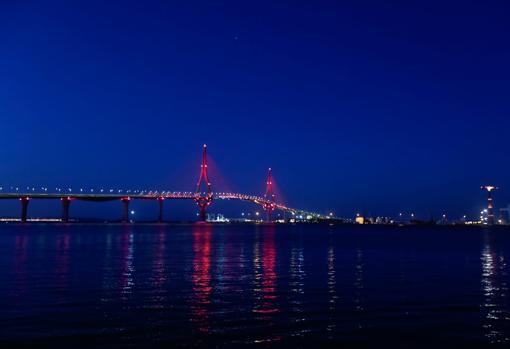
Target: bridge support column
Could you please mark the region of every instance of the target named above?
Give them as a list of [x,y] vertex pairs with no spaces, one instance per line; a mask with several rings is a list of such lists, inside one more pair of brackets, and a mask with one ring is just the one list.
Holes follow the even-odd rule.
[[199,209],[199,220],[203,222],[207,221],[206,220],[206,208],[211,204],[213,199],[211,195],[208,196],[195,198],[195,201]]
[[66,223],[69,222],[69,210],[71,199],[68,197],[63,197],[65,198],[61,198],[62,206],[62,222]]
[[272,211],[274,210],[270,209],[266,209],[266,221],[268,222],[272,222]]
[[129,221],[129,203],[131,199],[128,197],[126,198],[122,198],[121,200],[123,204],[123,209],[122,222],[124,223],[128,223]]
[[199,205],[199,219],[201,222],[205,222],[206,220],[206,209],[207,205]]
[[263,204],[263,209],[265,210],[266,214],[266,222],[272,222],[272,216],[273,212],[275,209],[275,204],[273,203]]
[[164,202],[164,198],[162,197],[160,197],[156,200],[158,200],[159,208],[158,222],[161,223],[163,222],[163,214]]
[[27,216],[29,200],[29,197],[22,197],[21,199],[20,197],[21,207],[21,222],[25,223],[26,221],[27,223]]

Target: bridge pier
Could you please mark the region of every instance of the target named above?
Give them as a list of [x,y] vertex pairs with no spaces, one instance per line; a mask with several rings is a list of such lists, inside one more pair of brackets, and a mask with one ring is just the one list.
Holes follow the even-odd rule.
[[160,197],[156,200],[158,200],[159,208],[158,222],[161,223],[163,222],[163,218],[164,198],[162,197]]
[[272,216],[273,212],[275,209],[275,204],[273,203],[267,203],[263,205],[263,209],[265,210],[266,214],[266,222],[272,222]]
[[62,207],[62,222],[67,223],[69,222],[69,210],[71,199],[68,197],[63,197],[62,199],[61,197]]
[[29,200],[30,200],[29,197],[22,197],[21,199],[20,197],[21,207],[21,222],[25,223],[26,221],[27,223],[27,216]]
[[199,208],[199,220],[203,222],[207,221],[206,220],[206,209],[212,202],[212,196],[208,196],[195,198],[196,203]]
[[272,222],[272,211],[274,210],[270,209],[266,209],[266,221],[269,222],[267,223]]
[[124,198],[121,199],[121,200],[123,204],[123,211],[122,222],[124,223],[128,223],[129,221],[129,203],[131,199],[128,197]]
[[199,219],[201,222],[205,222],[206,220],[206,209],[207,205],[199,205]]

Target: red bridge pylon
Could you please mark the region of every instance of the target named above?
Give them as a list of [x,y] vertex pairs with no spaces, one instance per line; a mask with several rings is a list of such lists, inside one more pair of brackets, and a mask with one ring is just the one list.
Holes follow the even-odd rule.
[[266,212],[267,216],[267,221],[270,222],[272,221],[272,214],[276,207],[276,198],[273,189],[272,170],[273,169],[269,168],[266,183],[266,191],[264,195],[264,197],[267,201],[268,202],[264,203],[263,208]]
[[[198,206],[200,211],[199,213],[201,221],[206,221],[206,209],[212,202],[213,197],[212,192],[211,184],[209,180],[207,169],[207,154],[206,150],[207,146],[204,143],[203,148],[202,159],[200,176],[197,183],[197,187],[195,193],[197,196],[194,200]],[[201,191],[201,187],[204,182],[206,186],[205,196]]]

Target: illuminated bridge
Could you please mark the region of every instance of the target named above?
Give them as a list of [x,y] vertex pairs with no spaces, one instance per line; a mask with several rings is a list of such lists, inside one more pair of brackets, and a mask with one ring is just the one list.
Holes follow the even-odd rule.
[[330,219],[330,216],[293,208],[277,203],[273,188],[272,172],[271,167],[268,171],[265,194],[261,196],[247,195],[238,193],[214,192],[207,171],[207,161],[206,144],[203,149],[200,175],[195,192],[156,191],[134,190],[102,190],[86,192],[82,189],[77,192],[70,188],[56,188],[54,192],[44,187],[38,189],[27,187],[26,191],[16,187],[0,187],[0,199],[18,199],[21,204],[21,222],[27,222],[29,201],[34,200],[45,199],[62,200],[62,222],[68,222],[70,217],[69,211],[71,202],[75,200],[98,202],[113,201],[121,201],[123,209],[122,222],[129,222],[129,203],[133,200],[157,200],[159,204],[159,214],[158,221],[163,222],[163,205],[166,200],[193,200],[199,208],[199,216],[201,221],[206,221],[206,210],[214,200],[239,200],[253,203],[260,206],[266,213],[266,221],[272,221],[272,212],[278,210],[289,213],[295,217],[300,217],[306,219]]

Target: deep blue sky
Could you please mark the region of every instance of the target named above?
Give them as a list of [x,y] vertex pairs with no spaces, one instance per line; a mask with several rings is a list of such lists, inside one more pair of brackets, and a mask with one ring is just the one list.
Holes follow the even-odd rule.
[[496,197],[498,207],[510,201],[509,153],[510,107],[510,5],[504,1],[374,2],[218,1],[149,2],[5,1],[0,4],[0,180],[1,184],[98,187],[105,186],[193,190],[198,172],[201,143],[206,143],[222,178],[212,172],[212,182],[217,190],[226,182],[230,188],[247,193],[263,193],[266,167],[271,166],[287,204],[320,211],[329,210],[348,217],[357,212],[394,215],[401,211],[414,211],[418,214],[475,214],[485,201],[479,185],[490,182],[502,186]]

